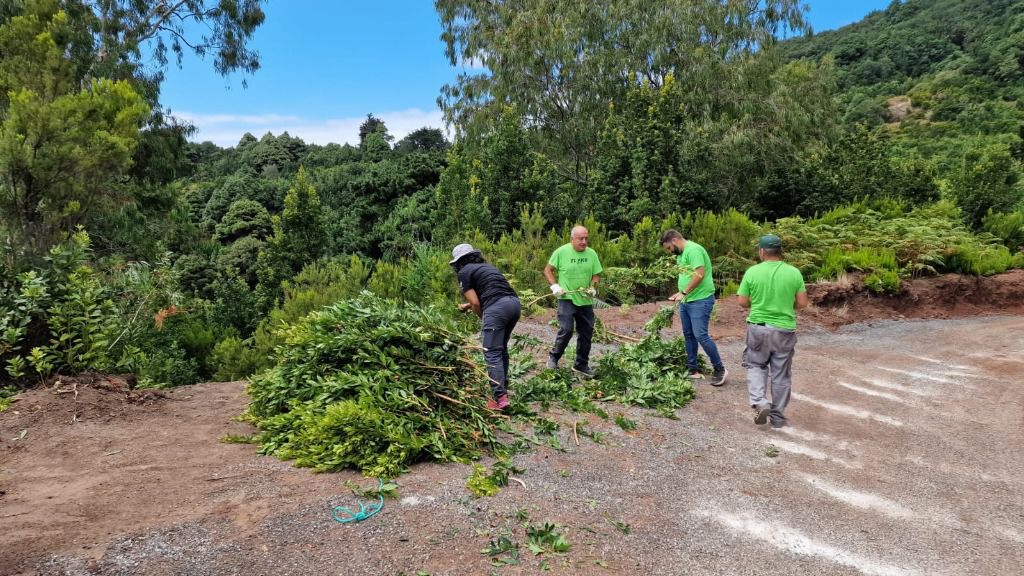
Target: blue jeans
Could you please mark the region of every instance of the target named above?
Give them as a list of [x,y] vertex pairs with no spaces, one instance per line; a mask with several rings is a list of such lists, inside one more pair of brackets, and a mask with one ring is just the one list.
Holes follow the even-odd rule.
[[681,302],[679,308],[679,314],[682,321],[682,329],[685,341],[688,369],[692,371],[697,371],[698,343],[708,357],[714,370],[722,370],[724,367],[716,345],[708,333],[708,328],[715,301],[714,295],[706,298],[690,302]]

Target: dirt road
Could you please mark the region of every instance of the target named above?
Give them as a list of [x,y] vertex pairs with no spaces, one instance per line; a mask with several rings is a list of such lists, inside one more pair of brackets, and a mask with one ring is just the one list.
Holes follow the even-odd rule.
[[[944,320],[891,322],[803,332],[798,348],[790,427],[779,431],[756,427],[746,406],[738,341],[722,345],[733,377],[722,390],[699,385],[698,398],[671,421],[641,410],[609,407],[639,422],[635,433],[589,416],[555,413],[563,425],[556,435],[567,452],[544,448],[514,458],[526,488],[514,483],[492,498],[472,499],[464,486],[469,465],[422,465],[400,478],[399,500],[389,500],[381,514],[360,524],[342,525],[331,520],[332,506],[356,504],[343,482],[374,483],[351,473],[317,475],[256,453],[253,446],[217,442],[224,434],[248,432],[248,426],[231,420],[245,409],[242,383],[207,384],[177,389],[164,398],[123,399],[125,394],[82,389],[76,398],[46,390],[31,391],[0,418],[0,574],[206,575],[237,574],[536,574],[545,567],[562,574],[888,574],[897,575],[1018,574],[1024,557],[1024,316]],[[559,524],[572,548],[565,554],[532,554],[523,522]],[[518,546],[518,565],[493,566],[492,561],[512,562],[514,553],[486,556],[480,550],[504,534]],[[585,438],[575,446],[573,421],[588,420],[587,429],[606,433],[602,445]]]

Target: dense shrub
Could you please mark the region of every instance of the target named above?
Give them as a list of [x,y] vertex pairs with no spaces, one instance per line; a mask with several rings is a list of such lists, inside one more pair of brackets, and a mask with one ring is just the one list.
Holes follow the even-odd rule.
[[1018,252],[1024,251],[1024,211],[1019,211],[1004,213],[990,213],[983,219],[983,230],[1002,240],[1011,251]]
[[0,381],[17,381],[32,375],[43,377],[55,372],[75,373],[88,370],[112,371],[131,361],[125,355],[127,341],[118,337],[123,327],[119,322],[119,311],[112,299],[113,293],[104,284],[98,274],[88,263],[90,252],[90,237],[81,229],[66,241],[51,248],[40,267],[22,272],[16,276],[5,274],[0,283],[0,358],[5,366]]
[[[319,262],[308,265],[293,279],[284,285],[282,303],[269,312],[260,322],[252,339],[253,359],[258,369],[269,367],[274,349],[283,342],[286,329],[308,315],[342,299],[354,297],[364,290],[371,270],[359,257],[352,256],[347,259],[342,259]],[[240,367],[229,364],[218,365],[218,369],[239,377],[248,368],[244,362]],[[240,352],[228,354],[226,349],[224,359],[249,358]]]
[[896,269],[903,277],[950,272],[985,275],[1003,272],[1018,265],[1008,249],[991,235],[972,233],[961,220],[959,209],[946,201],[909,210],[899,203],[865,201],[837,208],[815,219],[787,218],[776,222],[774,231],[783,238],[788,261],[799,267],[809,277],[832,277],[842,271],[861,270],[866,272]]
[[210,364],[216,368],[213,378],[218,381],[232,381],[247,378],[258,371],[266,362],[260,357],[259,352],[251,347],[243,340],[236,336],[229,336],[216,344],[210,356]]

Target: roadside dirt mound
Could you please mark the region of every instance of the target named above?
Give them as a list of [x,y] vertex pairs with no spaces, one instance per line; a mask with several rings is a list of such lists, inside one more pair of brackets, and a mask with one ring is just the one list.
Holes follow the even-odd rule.
[[46,423],[73,423],[83,421],[109,421],[122,415],[127,407],[134,405],[145,405],[162,401],[168,397],[164,391],[149,389],[134,389],[136,378],[132,375],[104,375],[87,373],[75,376],[54,376],[42,385],[19,395],[10,409],[11,415],[6,418],[8,423],[34,426]]
[[903,282],[898,295],[876,295],[866,288],[860,275],[853,275],[841,281],[808,285],[808,294],[815,307],[801,313],[801,319],[831,329],[848,324],[880,319],[900,319],[904,318],[939,319],[990,314],[1014,314],[1024,311],[1024,270],[1015,270],[1004,274],[988,277],[978,277],[949,274],[933,277],[912,279]]

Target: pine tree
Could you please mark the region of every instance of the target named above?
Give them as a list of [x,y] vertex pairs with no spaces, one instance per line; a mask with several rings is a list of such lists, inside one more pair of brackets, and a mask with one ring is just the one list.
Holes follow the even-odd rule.
[[268,242],[266,249],[260,253],[258,263],[259,292],[261,303],[269,309],[278,299],[281,293],[281,283],[295,275],[307,264],[316,260],[323,255],[327,240],[320,201],[315,189],[308,180],[305,169],[300,167],[294,184],[285,197],[283,213],[273,218],[274,233]]

